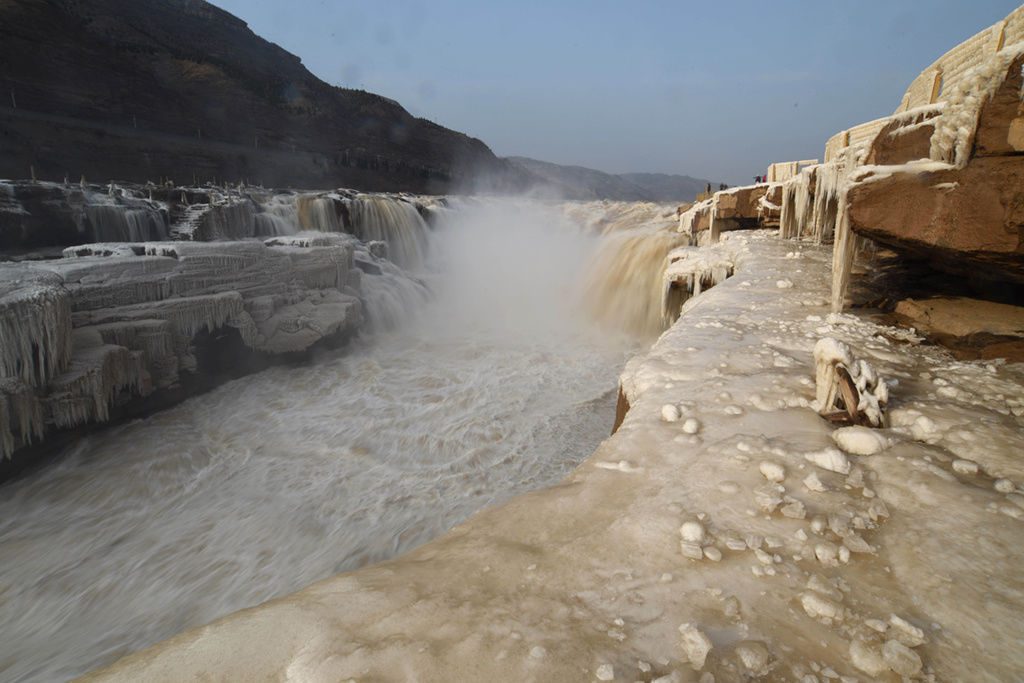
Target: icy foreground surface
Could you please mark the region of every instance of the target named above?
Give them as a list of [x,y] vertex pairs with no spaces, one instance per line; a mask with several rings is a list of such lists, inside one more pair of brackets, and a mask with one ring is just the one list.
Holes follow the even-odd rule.
[[[942,680],[1014,680],[1024,669],[1024,652],[1019,644],[1024,606],[1024,500],[1019,492],[1024,473],[1024,369],[1019,365],[956,362],[904,332],[847,315],[828,318],[828,255],[769,237],[732,233],[738,252],[735,276],[686,303],[681,319],[647,353],[628,363],[621,380],[631,407],[620,430],[560,484],[494,507],[398,559],[321,582],[292,595],[190,631],[121,662],[98,678],[141,680],[201,678],[332,680],[651,680],[667,674],[678,680],[741,679],[766,674],[777,680],[898,679],[897,674]],[[833,438],[831,426],[815,414],[813,346],[824,335],[844,342],[889,380],[889,428],[881,431],[880,449],[862,448],[864,434]],[[839,447],[851,443],[874,455],[855,455]]]

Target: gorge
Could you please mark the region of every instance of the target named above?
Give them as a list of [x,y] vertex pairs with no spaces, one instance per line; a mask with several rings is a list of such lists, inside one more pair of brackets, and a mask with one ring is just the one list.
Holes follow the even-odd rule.
[[[0,674],[13,680],[222,680],[598,680],[691,681],[1016,680],[1024,669],[1019,639],[1024,590],[1019,571],[1024,540],[1024,366],[1012,356],[1024,338],[1019,309],[1024,26],[1023,6],[926,67],[892,115],[835,134],[818,160],[779,162],[754,186],[726,189],[686,205],[477,195],[384,194],[352,189],[271,190],[247,183],[8,181],[0,182],[0,336],[0,449],[25,467],[0,486]],[[826,378],[850,377],[842,401]]]

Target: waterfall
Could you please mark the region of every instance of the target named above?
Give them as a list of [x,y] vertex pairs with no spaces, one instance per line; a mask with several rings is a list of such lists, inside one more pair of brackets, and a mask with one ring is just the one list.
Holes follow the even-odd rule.
[[[336,193],[320,195],[307,195],[298,197],[295,201],[295,223],[300,230],[323,232],[349,232],[365,242],[382,241],[388,244],[389,259],[405,270],[416,271],[422,269],[426,256],[429,227],[415,204],[400,197],[359,194],[353,197],[345,197]],[[290,221],[293,217],[282,206],[272,212]]]
[[658,335],[665,327],[662,310],[664,285],[663,276],[669,253],[677,247],[687,245],[689,241],[686,235],[665,230],[642,229],[612,234],[605,237],[588,270],[582,291],[584,305],[593,318],[610,328],[646,336]]
[[350,213],[353,233],[364,242],[377,240],[387,242],[391,260],[406,270],[420,270],[423,266],[427,248],[427,236],[429,228],[417,209],[412,203],[401,199],[366,195],[361,195],[349,201],[347,205]]
[[348,232],[347,207],[338,195],[301,196],[296,199],[297,215],[297,222],[301,230],[321,232]]
[[92,229],[93,237],[96,242],[133,242],[156,241],[167,239],[168,231],[166,220],[161,212],[152,208],[135,208],[114,204],[91,204],[85,206],[86,219]]
[[294,234],[300,230],[296,197],[289,195],[275,195],[265,202],[259,205],[260,211],[255,214],[255,235],[261,237],[267,237]]
[[422,281],[410,277],[391,263],[380,261],[380,274],[364,274],[362,278],[362,299],[364,306],[365,327],[372,333],[379,333],[397,328],[425,306],[430,299],[430,291]]

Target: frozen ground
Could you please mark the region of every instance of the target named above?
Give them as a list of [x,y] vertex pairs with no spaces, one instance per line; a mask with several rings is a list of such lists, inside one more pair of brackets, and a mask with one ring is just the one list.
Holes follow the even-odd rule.
[[[631,407],[620,430],[559,484],[484,510],[443,536],[395,560],[326,580],[294,594],[193,630],[126,659],[97,678],[132,680],[203,678],[325,680],[676,680],[899,680],[899,676],[939,680],[1019,680],[1024,674],[1024,579],[1019,571],[1024,555],[1024,429],[1024,367],[993,362],[957,362],[906,333],[851,315],[828,317],[828,253],[761,234],[730,233],[724,239],[735,255],[736,275],[687,303],[683,316],[648,352],[628,363],[621,380]],[[837,432],[808,407],[815,397],[813,347],[821,337],[837,337],[889,379],[891,427],[875,433]]]

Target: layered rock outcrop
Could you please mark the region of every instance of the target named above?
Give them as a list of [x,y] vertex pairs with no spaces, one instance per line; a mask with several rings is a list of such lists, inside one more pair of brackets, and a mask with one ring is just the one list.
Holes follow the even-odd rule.
[[354,263],[355,238],[341,234],[305,233],[261,242],[166,242],[97,244],[67,249],[64,259],[0,265],[0,374],[0,455],[7,456],[51,431],[109,419],[113,413],[159,392],[181,392],[183,385],[207,383],[260,357],[303,352],[321,342],[342,341],[360,325],[359,274]]
[[[1024,6],[935,61],[913,82],[895,113],[838,133],[826,143],[824,164],[815,161],[778,163],[770,166],[767,186],[758,201],[760,223],[769,225],[777,219],[782,237],[834,243],[833,310],[843,308],[854,254],[865,239],[931,262],[936,269],[987,283],[976,286],[989,291],[1000,288],[1000,283],[1024,284]],[[721,192],[680,215],[681,232],[708,231],[711,242],[723,230],[751,223],[749,202],[742,202],[743,192]]]

